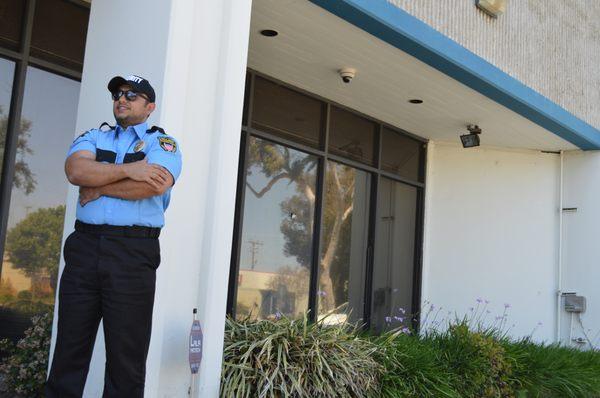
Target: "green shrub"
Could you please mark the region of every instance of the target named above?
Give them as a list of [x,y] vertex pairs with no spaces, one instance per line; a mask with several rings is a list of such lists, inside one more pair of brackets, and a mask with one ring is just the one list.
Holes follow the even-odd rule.
[[21,394],[28,397],[41,397],[43,393],[43,387],[46,379],[51,333],[52,322],[53,316],[51,311],[42,315],[32,317],[32,326],[25,331],[25,336],[15,345],[10,341],[5,339],[0,341],[0,352],[7,355],[0,365],[0,373],[4,376],[4,381],[13,394]]
[[503,345],[507,356],[513,359],[515,366],[513,372],[522,389],[527,391],[526,397],[562,398],[571,397],[575,398],[600,397],[600,353],[596,351],[581,351],[574,348],[570,348],[554,345],[535,344],[529,338],[516,342],[504,341]]
[[279,320],[239,321],[227,318],[224,347],[224,361],[221,382],[221,396],[226,397],[335,397],[355,397],[376,396],[379,388],[378,379],[382,367],[374,360],[374,351],[378,348],[368,339],[358,337],[357,329],[349,325],[325,326],[322,321],[310,324],[306,316],[300,320],[292,320],[285,318]]
[[469,329],[468,320],[457,320],[445,332],[434,332],[424,338],[442,353],[442,360],[449,372],[454,374],[452,383],[456,391],[459,391],[462,397],[484,398],[509,397],[515,397],[515,381],[512,376],[513,363],[510,358],[505,355],[504,347],[500,344],[498,335],[493,329],[473,331]]
[[432,345],[430,340],[400,332],[389,332],[374,339],[375,344],[380,348],[376,353],[376,360],[383,365],[385,370],[381,377],[381,397],[397,398],[404,397],[440,397],[458,398],[462,396],[453,388],[454,374],[448,370],[443,360],[443,352]]

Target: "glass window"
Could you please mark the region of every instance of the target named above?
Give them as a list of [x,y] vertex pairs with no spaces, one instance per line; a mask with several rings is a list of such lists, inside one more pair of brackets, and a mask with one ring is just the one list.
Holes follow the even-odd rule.
[[373,274],[372,306],[371,321],[373,329],[377,332],[402,326],[410,326],[412,305],[415,241],[415,231],[417,200],[417,188],[381,177],[378,195]]
[[420,172],[420,168],[422,153],[423,143],[387,128],[383,128],[382,141],[382,151],[381,168],[387,171],[412,180],[418,181],[422,181],[422,176]]
[[0,337],[19,338],[28,325],[31,315],[48,310],[54,303],[65,207],[68,185],[63,168],[66,152],[75,135],[75,125],[80,83],[72,80],[30,67],[27,72],[22,115],[21,131],[15,167],[15,182],[12,190],[2,267],[0,294]]
[[327,315],[325,323],[336,323],[346,321],[349,313],[352,321],[362,319],[364,306],[364,284],[366,268],[370,187],[370,176],[366,172],[330,161],[327,166],[321,249],[321,255],[318,298],[319,317]]
[[291,317],[300,317],[308,308],[309,280],[311,260],[315,202],[317,161],[316,157],[251,136],[248,143],[249,156],[246,172],[246,187],[242,229],[240,261],[237,292],[236,314],[238,318],[250,317],[254,319],[275,318],[278,313]]
[[[31,55],[78,71],[82,71],[89,14],[89,8],[64,0],[44,0],[37,1],[34,17],[31,48]],[[140,25],[135,29],[144,29]]]
[[371,165],[375,165],[375,140],[378,127],[375,123],[363,118],[348,111],[333,106],[331,107],[329,137],[329,151],[335,154],[359,161]]
[[0,2],[0,46],[6,48],[16,51],[20,49],[22,27],[26,0],[11,0]]
[[1,171],[3,162],[8,121],[8,114],[10,106],[15,66],[15,63],[4,59],[0,58],[0,173]]
[[290,140],[315,147],[319,146],[322,127],[322,121],[324,105],[322,102],[257,76],[255,80],[254,97],[252,113],[252,126],[260,130],[274,134]]

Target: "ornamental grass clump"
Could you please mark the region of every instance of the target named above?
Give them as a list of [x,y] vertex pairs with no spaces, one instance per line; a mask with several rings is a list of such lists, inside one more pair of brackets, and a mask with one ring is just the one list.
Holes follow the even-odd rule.
[[443,352],[432,345],[430,340],[424,339],[417,335],[411,335],[402,330],[389,332],[374,338],[374,343],[380,348],[376,353],[377,361],[383,365],[385,369],[381,377],[381,389],[380,396],[386,398],[418,397],[429,398],[437,397],[460,398],[461,394],[456,391],[453,386],[455,375],[447,369],[443,359]]
[[322,320],[311,324],[305,315],[303,319],[293,320],[284,317],[278,320],[245,320],[239,321],[228,318],[226,324],[224,347],[224,359],[221,383],[221,397],[249,397],[363,397],[376,396],[379,389],[378,377],[382,368],[374,359],[374,351],[378,348],[368,339],[360,338],[356,327],[348,324],[336,325],[326,325]]
[[0,373],[11,393],[27,397],[43,397],[43,388],[46,378],[51,335],[51,329],[53,316],[51,311],[42,315],[34,316],[32,320],[32,326],[25,331],[25,335],[16,345],[10,341],[5,339],[0,341],[0,351],[6,356],[0,365]]
[[506,340],[502,342],[507,356],[511,358],[515,365],[513,370],[514,376],[518,381],[522,392],[521,397],[572,398],[600,397],[600,352],[595,350],[583,351],[554,344],[550,345],[539,344],[533,343],[529,337],[516,342]]

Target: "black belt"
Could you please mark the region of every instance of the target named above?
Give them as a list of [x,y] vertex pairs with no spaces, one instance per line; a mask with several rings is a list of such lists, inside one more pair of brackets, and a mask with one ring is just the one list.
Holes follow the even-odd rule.
[[110,236],[115,236],[137,238],[158,238],[160,234],[161,228],[156,227],[134,226],[116,226],[105,224],[99,225],[89,224],[76,220],[75,225],[75,230],[79,232]]

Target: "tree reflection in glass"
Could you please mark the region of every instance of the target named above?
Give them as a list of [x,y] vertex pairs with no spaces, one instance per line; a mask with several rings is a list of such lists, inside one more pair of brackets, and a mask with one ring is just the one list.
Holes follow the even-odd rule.
[[280,316],[299,317],[308,307],[309,282],[314,222],[317,158],[313,156],[251,136],[249,140],[249,155],[246,172],[246,189],[242,230],[242,239],[236,308],[237,318],[274,318]]
[[[67,191],[68,187],[63,168],[66,151],[75,134],[75,122],[80,83],[29,66],[27,74],[21,121],[19,128],[13,182],[6,234],[2,237],[5,241],[0,280],[0,338],[6,337],[17,340],[29,324],[31,316],[49,310],[53,307],[56,288]],[[6,108],[0,88],[0,133],[6,133]],[[0,150],[4,150],[4,139],[0,136]]]
[[332,311],[326,318],[326,322],[331,323],[344,322],[349,314],[354,321],[362,318],[368,227],[368,216],[370,183],[369,174],[351,167],[330,161],[327,165],[321,248],[318,298],[319,318]]

